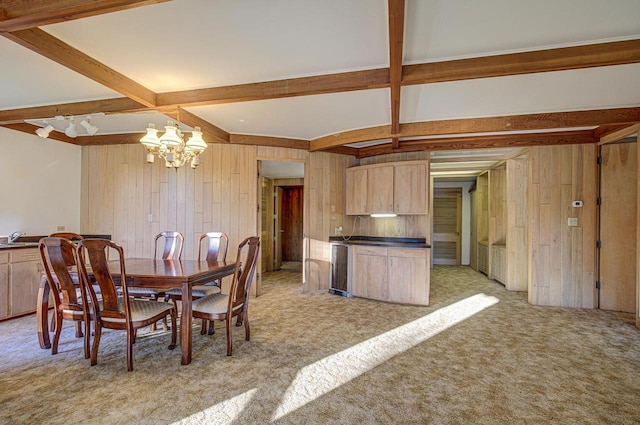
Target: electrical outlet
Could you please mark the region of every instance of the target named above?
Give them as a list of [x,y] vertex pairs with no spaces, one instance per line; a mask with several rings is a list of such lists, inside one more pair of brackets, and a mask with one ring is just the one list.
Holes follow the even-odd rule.
[[339,227],[335,227],[335,234],[337,235],[341,235],[343,231],[343,227],[341,226],[337,226]]
[[66,230],[66,226],[64,225],[58,225],[57,227],[57,231],[64,231]]
[[578,225],[578,218],[569,217],[568,220],[568,226],[573,227],[579,226]]

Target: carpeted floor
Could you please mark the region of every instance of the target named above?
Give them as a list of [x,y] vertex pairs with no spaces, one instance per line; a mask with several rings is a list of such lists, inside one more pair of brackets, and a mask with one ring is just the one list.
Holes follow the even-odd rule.
[[0,424],[80,423],[103,424],[473,424],[640,424],[640,331],[633,326],[631,315],[599,311],[528,306],[525,293],[509,293],[500,285],[466,267],[436,267],[432,273],[431,307],[401,306],[327,294],[301,294],[298,268],[264,275],[262,296],[250,300],[252,340],[244,341],[242,328],[234,328],[234,357],[226,357],[224,331],[209,337],[195,333],[193,363],[181,367],[179,349],[168,351],[169,334],[160,330],[140,335],[134,347],[134,372],[126,372],[124,332],[104,332],[97,366],[91,367],[83,357],[81,340],[74,338],[72,325],[65,326],[58,355],[38,348],[34,315],[0,323]]

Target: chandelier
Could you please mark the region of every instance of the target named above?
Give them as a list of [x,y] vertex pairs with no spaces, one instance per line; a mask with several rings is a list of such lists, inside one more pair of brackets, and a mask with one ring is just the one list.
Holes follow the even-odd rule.
[[153,123],[149,123],[146,133],[140,140],[147,150],[146,163],[153,163],[156,155],[165,160],[165,164],[167,168],[178,168],[190,162],[191,168],[195,168],[199,165],[200,161],[199,155],[207,148],[207,144],[203,139],[200,127],[195,126],[190,138],[185,142],[181,131],[179,125],[175,125],[173,121],[169,120],[165,129],[165,133],[158,138],[158,131]]

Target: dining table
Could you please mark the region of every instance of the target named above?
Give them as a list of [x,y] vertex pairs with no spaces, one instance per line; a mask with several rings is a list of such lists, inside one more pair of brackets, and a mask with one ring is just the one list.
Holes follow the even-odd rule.
[[[170,260],[139,258],[125,258],[125,277],[129,286],[133,286],[163,289],[182,288],[180,328],[180,342],[182,354],[181,364],[186,365],[192,361],[192,286],[197,285],[202,285],[233,274],[236,264],[232,262],[184,260]],[[48,317],[50,286],[47,279],[43,277],[40,283],[36,308],[38,341],[42,349],[51,348],[49,334]],[[109,266],[114,278],[120,271],[118,261],[110,261]]]

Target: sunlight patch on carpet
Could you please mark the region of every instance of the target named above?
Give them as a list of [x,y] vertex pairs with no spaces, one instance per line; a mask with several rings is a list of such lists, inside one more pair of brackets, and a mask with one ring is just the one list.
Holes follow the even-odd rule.
[[350,381],[397,355],[427,340],[431,337],[497,303],[499,298],[482,294],[478,294],[442,308],[425,316],[322,359],[301,369],[287,389],[281,402],[272,416],[272,420],[277,420]]
[[241,394],[198,412],[195,413],[190,416],[183,419],[172,424],[173,425],[202,424],[211,424],[222,425],[231,424],[239,417],[240,413],[244,410],[255,394],[259,389],[255,388]]

